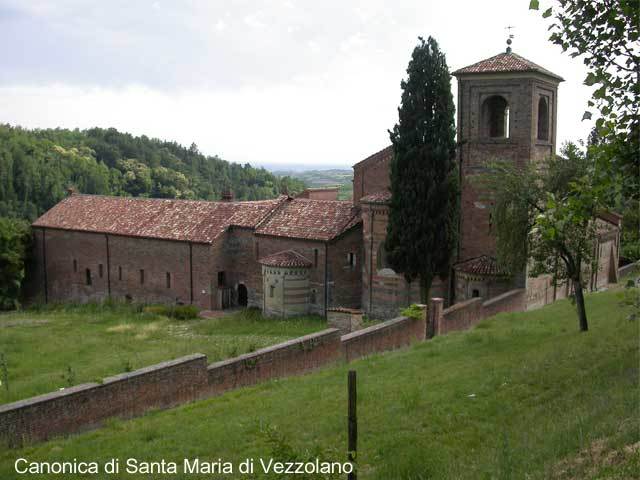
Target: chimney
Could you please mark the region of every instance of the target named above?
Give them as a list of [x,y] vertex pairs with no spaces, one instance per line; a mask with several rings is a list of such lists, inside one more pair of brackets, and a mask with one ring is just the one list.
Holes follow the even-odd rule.
[[229,188],[224,190],[223,190],[221,194],[221,200],[224,202],[230,202],[234,200],[234,196],[233,191]]

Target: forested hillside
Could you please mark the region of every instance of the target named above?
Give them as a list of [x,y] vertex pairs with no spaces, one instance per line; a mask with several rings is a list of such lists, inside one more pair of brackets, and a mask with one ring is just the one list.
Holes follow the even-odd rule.
[[0,216],[19,217],[33,220],[65,196],[69,187],[80,193],[154,197],[217,200],[225,189],[232,189],[236,199],[249,200],[271,198],[284,191],[295,193],[305,188],[302,181],[288,177],[278,177],[261,168],[230,163],[219,158],[202,155],[195,144],[186,148],[174,142],[168,142],[143,136],[137,137],[111,129],[68,130],[63,129],[30,130],[0,124]]

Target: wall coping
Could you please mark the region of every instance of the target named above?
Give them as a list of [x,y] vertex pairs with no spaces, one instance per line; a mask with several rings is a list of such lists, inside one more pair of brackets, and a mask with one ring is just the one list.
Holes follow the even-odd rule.
[[466,308],[471,305],[475,303],[479,303],[483,301],[481,297],[476,297],[471,299],[470,299],[463,302],[457,303],[443,310],[443,315],[444,315]]
[[415,319],[407,317],[402,317],[402,316],[376,324],[366,328],[362,329],[346,334],[341,337],[341,342],[345,343],[355,339],[359,337],[369,335],[392,326],[410,321]]
[[527,290],[524,289],[514,289],[501,294],[497,296],[491,298],[484,302],[483,302],[482,306],[485,307],[492,306],[493,304],[501,302],[501,301],[523,293]]
[[197,353],[167,361],[141,368],[130,372],[126,372],[108,377],[104,378],[102,384],[107,384],[116,383],[122,381],[126,381],[130,379],[150,373],[154,371],[163,369],[203,359],[206,361],[206,355]]
[[295,338],[281,343],[269,346],[255,351],[219,361],[211,364],[206,369],[210,370],[234,364],[240,361],[247,360],[277,351],[281,349],[302,343],[307,341],[329,336],[339,333],[339,330],[334,328],[327,329],[300,337]]
[[328,312],[348,313],[353,314],[364,314],[363,310],[359,309],[350,308],[342,307],[332,307],[327,309]]
[[70,396],[94,389],[101,385],[97,383],[85,383],[82,384],[43,394],[16,401],[8,404],[0,405],[0,414],[8,412],[12,410],[16,410],[29,407],[37,404],[59,399],[68,396]]

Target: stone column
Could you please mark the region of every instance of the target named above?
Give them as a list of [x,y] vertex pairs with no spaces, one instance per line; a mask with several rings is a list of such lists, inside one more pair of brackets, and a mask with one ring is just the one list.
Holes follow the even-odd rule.
[[443,323],[443,310],[444,298],[431,298],[429,306],[429,313],[428,318],[429,326],[428,331],[432,334],[427,336],[430,338],[436,335],[442,335],[445,331]]

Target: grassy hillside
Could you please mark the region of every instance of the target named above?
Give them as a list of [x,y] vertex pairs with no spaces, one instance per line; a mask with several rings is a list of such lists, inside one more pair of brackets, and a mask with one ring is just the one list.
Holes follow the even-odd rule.
[[248,310],[214,319],[177,320],[140,311],[137,307],[124,304],[102,305],[90,305],[47,308],[41,311],[29,310],[0,315],[0,354],[4,355],[7,366],[9,388],[0,387],[0,404],[56,390],[60,388],[91,381],[197,352],[206,354],[210,362],[252,351],[325,328],[326,324],[319,316],[292,320],[265,319],[258,311]]
[[131,421],[114,421],[100,430],[15,451],[0,452],[0,478],[16,478],[12,462],[19,456],[34,460],[86,459],[103,461],[111,457],[182,461],[183,457],[239,461],[247,457],[307,458],[319,453],[326,460],[342,459],[346,448],[346,379],[348,368],[358,371],[359,459],[360,479],[533,479],[636,478],[639,470],[638,323],[628,321],[614,291],[587,295],[591,331],[579,334],[573,306],[566,300],[528,313],[503,314],[483,322],[473,330],[440,337],[405,350],[371,357],[304,376],[266,383],[167,411],[156,412]]

